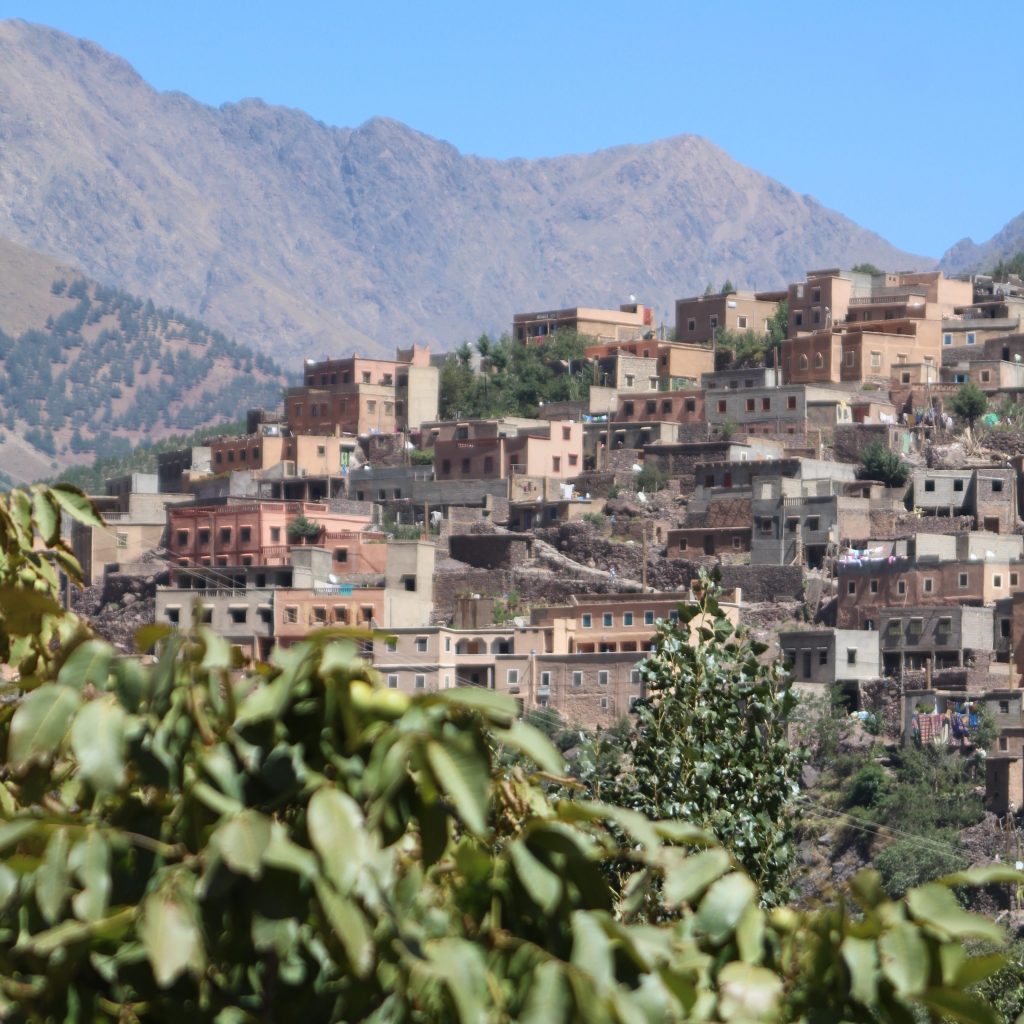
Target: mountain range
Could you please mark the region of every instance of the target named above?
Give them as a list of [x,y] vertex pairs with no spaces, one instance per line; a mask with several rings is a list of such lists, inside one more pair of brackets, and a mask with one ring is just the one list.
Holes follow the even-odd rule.
[[356,350],[381,354],[416,340],[447,349],[484,331],[506,330],[514,312],[572,305],[617,305],[633,293],[666,320],[674,300],[730,278],[739,287],[777,288],[810,268],[866,262],[889,268],[931,267],[935,261],[903,252],[840,214],[737,162],[704,138],[691,135],[554,159],[498,161],[469,155],[394,121],[376,118],[354,129],[327,126],[300,112],[249,99],[212,109],[180,93],[155,91],[123,60],[86,41],[23,21],[0,22],[0,235],[75,265],[88,275],[196,316],[255,349],[289,360]]

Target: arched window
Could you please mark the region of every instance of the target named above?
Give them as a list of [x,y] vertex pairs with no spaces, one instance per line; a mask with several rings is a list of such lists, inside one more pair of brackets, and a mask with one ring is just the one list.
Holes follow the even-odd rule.
[[799,369],[804,370],[808,368],[808,360],[807,355],[801,354],[798,363]]
[[815,354],[815,362],[814,364],[816,369],[819,369],[823,367],[823,357],[820,352]]

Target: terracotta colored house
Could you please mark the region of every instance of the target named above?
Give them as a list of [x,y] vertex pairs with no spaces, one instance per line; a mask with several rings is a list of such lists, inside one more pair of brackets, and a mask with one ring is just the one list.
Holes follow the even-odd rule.
[[288,425],[295,434],[351,434],[363,436],[373,433],[390,433],[411,428],[437,417],[439,370],[430,363],[429,348],[414,346],[410,351],[399,350],[395,360],[369,359],[357,356],[334,360],[308,361],[304,369],[304,386],[289,389],[286,398],[286,414]]
[[583,470],[583,423],[568,421],[549,421],[546,426],[528,430],[513,436],[480,436],[460,440],[436,441],[435,446],[435,475],[437,480],[470,479],[504,479],[514,474],[538,477],[573,479]]
[[384,549],[383,543],[373,548],[361,535],[370,525],[370,516],[333,512],[326,503],[258,501],[230,503],[198,507],[181,507],[168,510],[168,544],[180,565],[289,565],[291,547],[298,542],[288,534],[288,527],[300,514],[321,526],[321,533],[313,542],[328,544],[339,553],[336,557],[339,572],[381,571],[375,565],[377,548]]

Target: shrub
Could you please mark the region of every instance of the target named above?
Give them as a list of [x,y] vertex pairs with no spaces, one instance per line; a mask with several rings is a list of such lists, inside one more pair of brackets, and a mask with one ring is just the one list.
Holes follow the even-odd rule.
[[879,481],[892,488],[904,486],[909,478],[909,468],[896,453],[881,441],[874,441],[861,451],[861,468],[857,474],[860,479]]
[[322,531],[321,525],[307,518],[303,513],[299,513],[287,526],[286,531],[290,541],[297,542],[319,539]]

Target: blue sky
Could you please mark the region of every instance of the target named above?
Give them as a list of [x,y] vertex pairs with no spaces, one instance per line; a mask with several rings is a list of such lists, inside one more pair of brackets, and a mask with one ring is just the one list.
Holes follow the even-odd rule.
[[185,0],[0,0],[0,15],[40,22],[95,41],[126,58],[155,88],[180,90],[213,105],[252,96],[303,109],[325,123],[352,127],[375,115],[393,117],[468,152],[493,157],[545,157],[692,132],[705,136],[739,160],[801,192],[809,193],[908,250],[936,256],[964,235],[985,240],[1024,208],[1024,133],[1019,110],[1019,42],[1024,24],[1024,4],[970,6],[945,0],[834,5],[791,0],[780,3],[659,0],[564,2],[397,2]]

